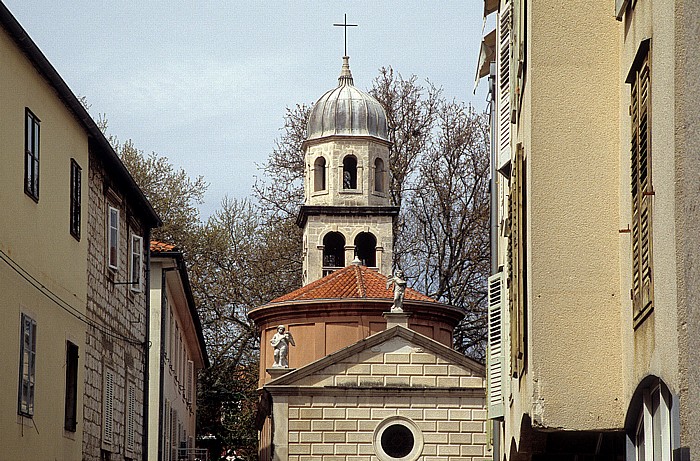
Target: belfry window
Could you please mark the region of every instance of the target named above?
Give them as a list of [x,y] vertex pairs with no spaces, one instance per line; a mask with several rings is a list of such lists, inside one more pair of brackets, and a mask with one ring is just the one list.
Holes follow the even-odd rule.
[[375,159],[375,164],[374,179],[375,177],[374,186],[374,190],[377,192],[384,192],[384,161],[380,158]]
[[376,267],[376,238],[373,234],[366,232],[361,232],[355,239],[356,257],[360,260],[362,265],[369,267]]
[[326,190],[326,161],[324,157],[320,157],[315,160],[314,165],[314,191],[321,191]]
[[357,189],[357,160],[354,156],[346,156],[343,160],[343,189]]
[[345,266],[345,259],[344,255],[345,247],[345,239],[341,233],[335,232],[330,232],[324,237],[323,242],[324,247],[323,252],[323,272],[324,276],[327,275],[337,269]]

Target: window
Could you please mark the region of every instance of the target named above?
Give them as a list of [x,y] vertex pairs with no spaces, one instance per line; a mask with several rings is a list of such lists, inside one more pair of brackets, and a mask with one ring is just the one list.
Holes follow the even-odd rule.
[[361,264],[367,267],[376,267],[376,238],[373,234],[366,232],[361,232],[356,237],[354,242],[356,250],[355,251],[356,256],[361,262]]
[[374,452],[381,461],[392,461],[396,460],[407,461],[412,461],[419,458],[423,449],[423,434],[419,427],[411,420],[404,417],[394,416],[386,419],[378,424],[373,437]]
[[132,291],[139,292],[142,290],[142,275],[143,240],[142,237],[136,235],[132,235],[131,242],[131,255],[130,262],[131,266],[130,275],[130,285]]
[[357,160],[354,156],[350,155],[343,158],[343,189],[357,189]]
[[27,107],[25,110],[25,193],[31,197],[37,202],[39,198],[39,159],[40,137],[40,121]]
[[80,240],[81,224],[81,169],[77,162],[73,159],[71,159],[70,182],[70,233],[78,240]]
[[326,190],[326,161],[324,157],[320,157],[315,160],[314,165],[314,191],[321,191]]
[[324,236],[323,243],[323,276],[328,275],[337,269],[345,266],[345,239],[341,233],[337,232],[330,232]]
[[103,385],[102,420],[102,442],[106,445],[111,445],[113,440],[113,430],[114,416],[113,412],[114,402],[114,372],[106,367],[104,368]]
[[78,346],[67,340],[66,345],[66,375],[65,398],[65,407],[64,428],[68,431],[75,432],[77,425],[77,408],[78,368]]
[[627,80],[631,85],[631,180],[632,224],[631,246],[632,252],[632,289],[633,311],[635,325],[642,321],[653,308],[652,231],[652,199],[653,195],[652,174],[652,159],[650,117],[650,92],[649,41],[647,40],[641,46]]
[[108,225],[108,264],[110,268],[115,270],[118,269],[118,251],[119,229],[119,210],[109,206]]
[[643,390],[642,403],[634,436],[635,461],[671,461],[671,404],[670,393],[663,383],[659,382],[655,386]]
[[126,407],[125,411],[126,415],[126,423],[125,428],[126,432],[125,443],[127,452],[133,453],[135,446],[135,440],[136,398],[136,388],[133,382],[129,382],[127,388],[126,403]]
[[374,190],[377,192],[384,192],[384,161],[380,158],[375,159],[374,184]]
[[36,322],[26,314],[21,314],[21,328],[19,384],[18,401],[18,413],[24,416],[32,417],[34,414],[34,403],[36,372]]

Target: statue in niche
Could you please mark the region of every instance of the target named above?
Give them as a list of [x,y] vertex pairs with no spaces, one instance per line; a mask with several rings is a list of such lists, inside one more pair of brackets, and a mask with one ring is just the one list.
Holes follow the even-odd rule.
[[407,282],[404,278],[403,272],[401,270],[397,270],[393,276],[387,280],[386,288],[388,289],[393,282],[394,286],[394,302],[391,308],[391,312],[403,312],[403,305],[404,295],[407,284]]
[[274,348],[274,361],[273,368],[288,368],[288,353],[289,345],[296,346],[293,337],[290,332],[285,332],[285,328],[283,325],[279,325],[275,334],[270,342],[272,347]]

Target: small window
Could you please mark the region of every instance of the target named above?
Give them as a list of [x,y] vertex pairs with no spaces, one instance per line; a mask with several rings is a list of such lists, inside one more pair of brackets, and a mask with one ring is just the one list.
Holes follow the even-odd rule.
[[37,201],[39,200],[39,162],[40,140],[40,120],[26,107],[25,116],[25,193]]
[[374,190],[381,193],[385,192],[384,187],[384,179],[385,175],[384,168],[384,161],[380,158],[375,159],[375,164],[374,179],[375,177],[374,186]]
[[142,237],[136,235],[132,235],[131,242],[131,256],[130,261],[131,267],[130,274],[130,284],[132,291],[139,292],[142,290],[142,268],[143,246],[143,241]]
[[115,270],[118,269],[118,252],[119,230],[119,210],[109,206],[108,227],[108,264],[110,268]]
[[320,157],[315,160],[314,165],[314,191],[321,191],[326,190],[326,161],[324,157]]
[[413,421],[407,418],[398,416],[392,416],[379,423],[374,433],[374,450],[377,457],[382,461],[392,461],[396,460],[407,461],[413,461],[418,459],[422,452],[424,443],[422,431]]
[[71,159],[70,186],[70,233],[78,240],[80,240],[81,224],[81,169],[77,162],[73,159]]
[[343,158],[343,189],[357,189],[357,160],[354,156],[350,155]]
[[22,314],[21,317],[20,359],[18,405],[18,413],[24,416],[32,417],[34,414],[34,403],[36,372],[36,322],[26,314]]
[[78,346],[67,340],[66,345],[66,375],[65,398],[65,409],[64,426],[65,430],[72,432],[76,432],[77,422],[77,408],[78,368]]

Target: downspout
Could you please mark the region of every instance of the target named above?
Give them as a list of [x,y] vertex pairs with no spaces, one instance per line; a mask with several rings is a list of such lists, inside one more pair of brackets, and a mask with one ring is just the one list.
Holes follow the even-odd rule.
[[146,252],[145,285],[146,311],[146,336],[144,344],[145,354],[144,374],[143,378],[144,388],[143,409],[142,438],[142,457],[143,461],[148,461],[148,441],[149,401],[149,383],[150,337],[150,241],[151,231],[150,227],[146,227],[145,236],[146,248],[149,248]]
[[[161,273],[161,313],[160,334],[159,383],[159,391],[158,404],[159,408],[158,427],[158,435],[163,433],[164,416],[163,411],[164,385],[165,345],[165,340],[166,334],[165,327],[167,319],[165,314],[167,305],[166,278],[168,272],[177,270],[176,266],[169,268],[162,268]],[[158,437],[158,460],[163,459],[163,441],[162,437]]]

